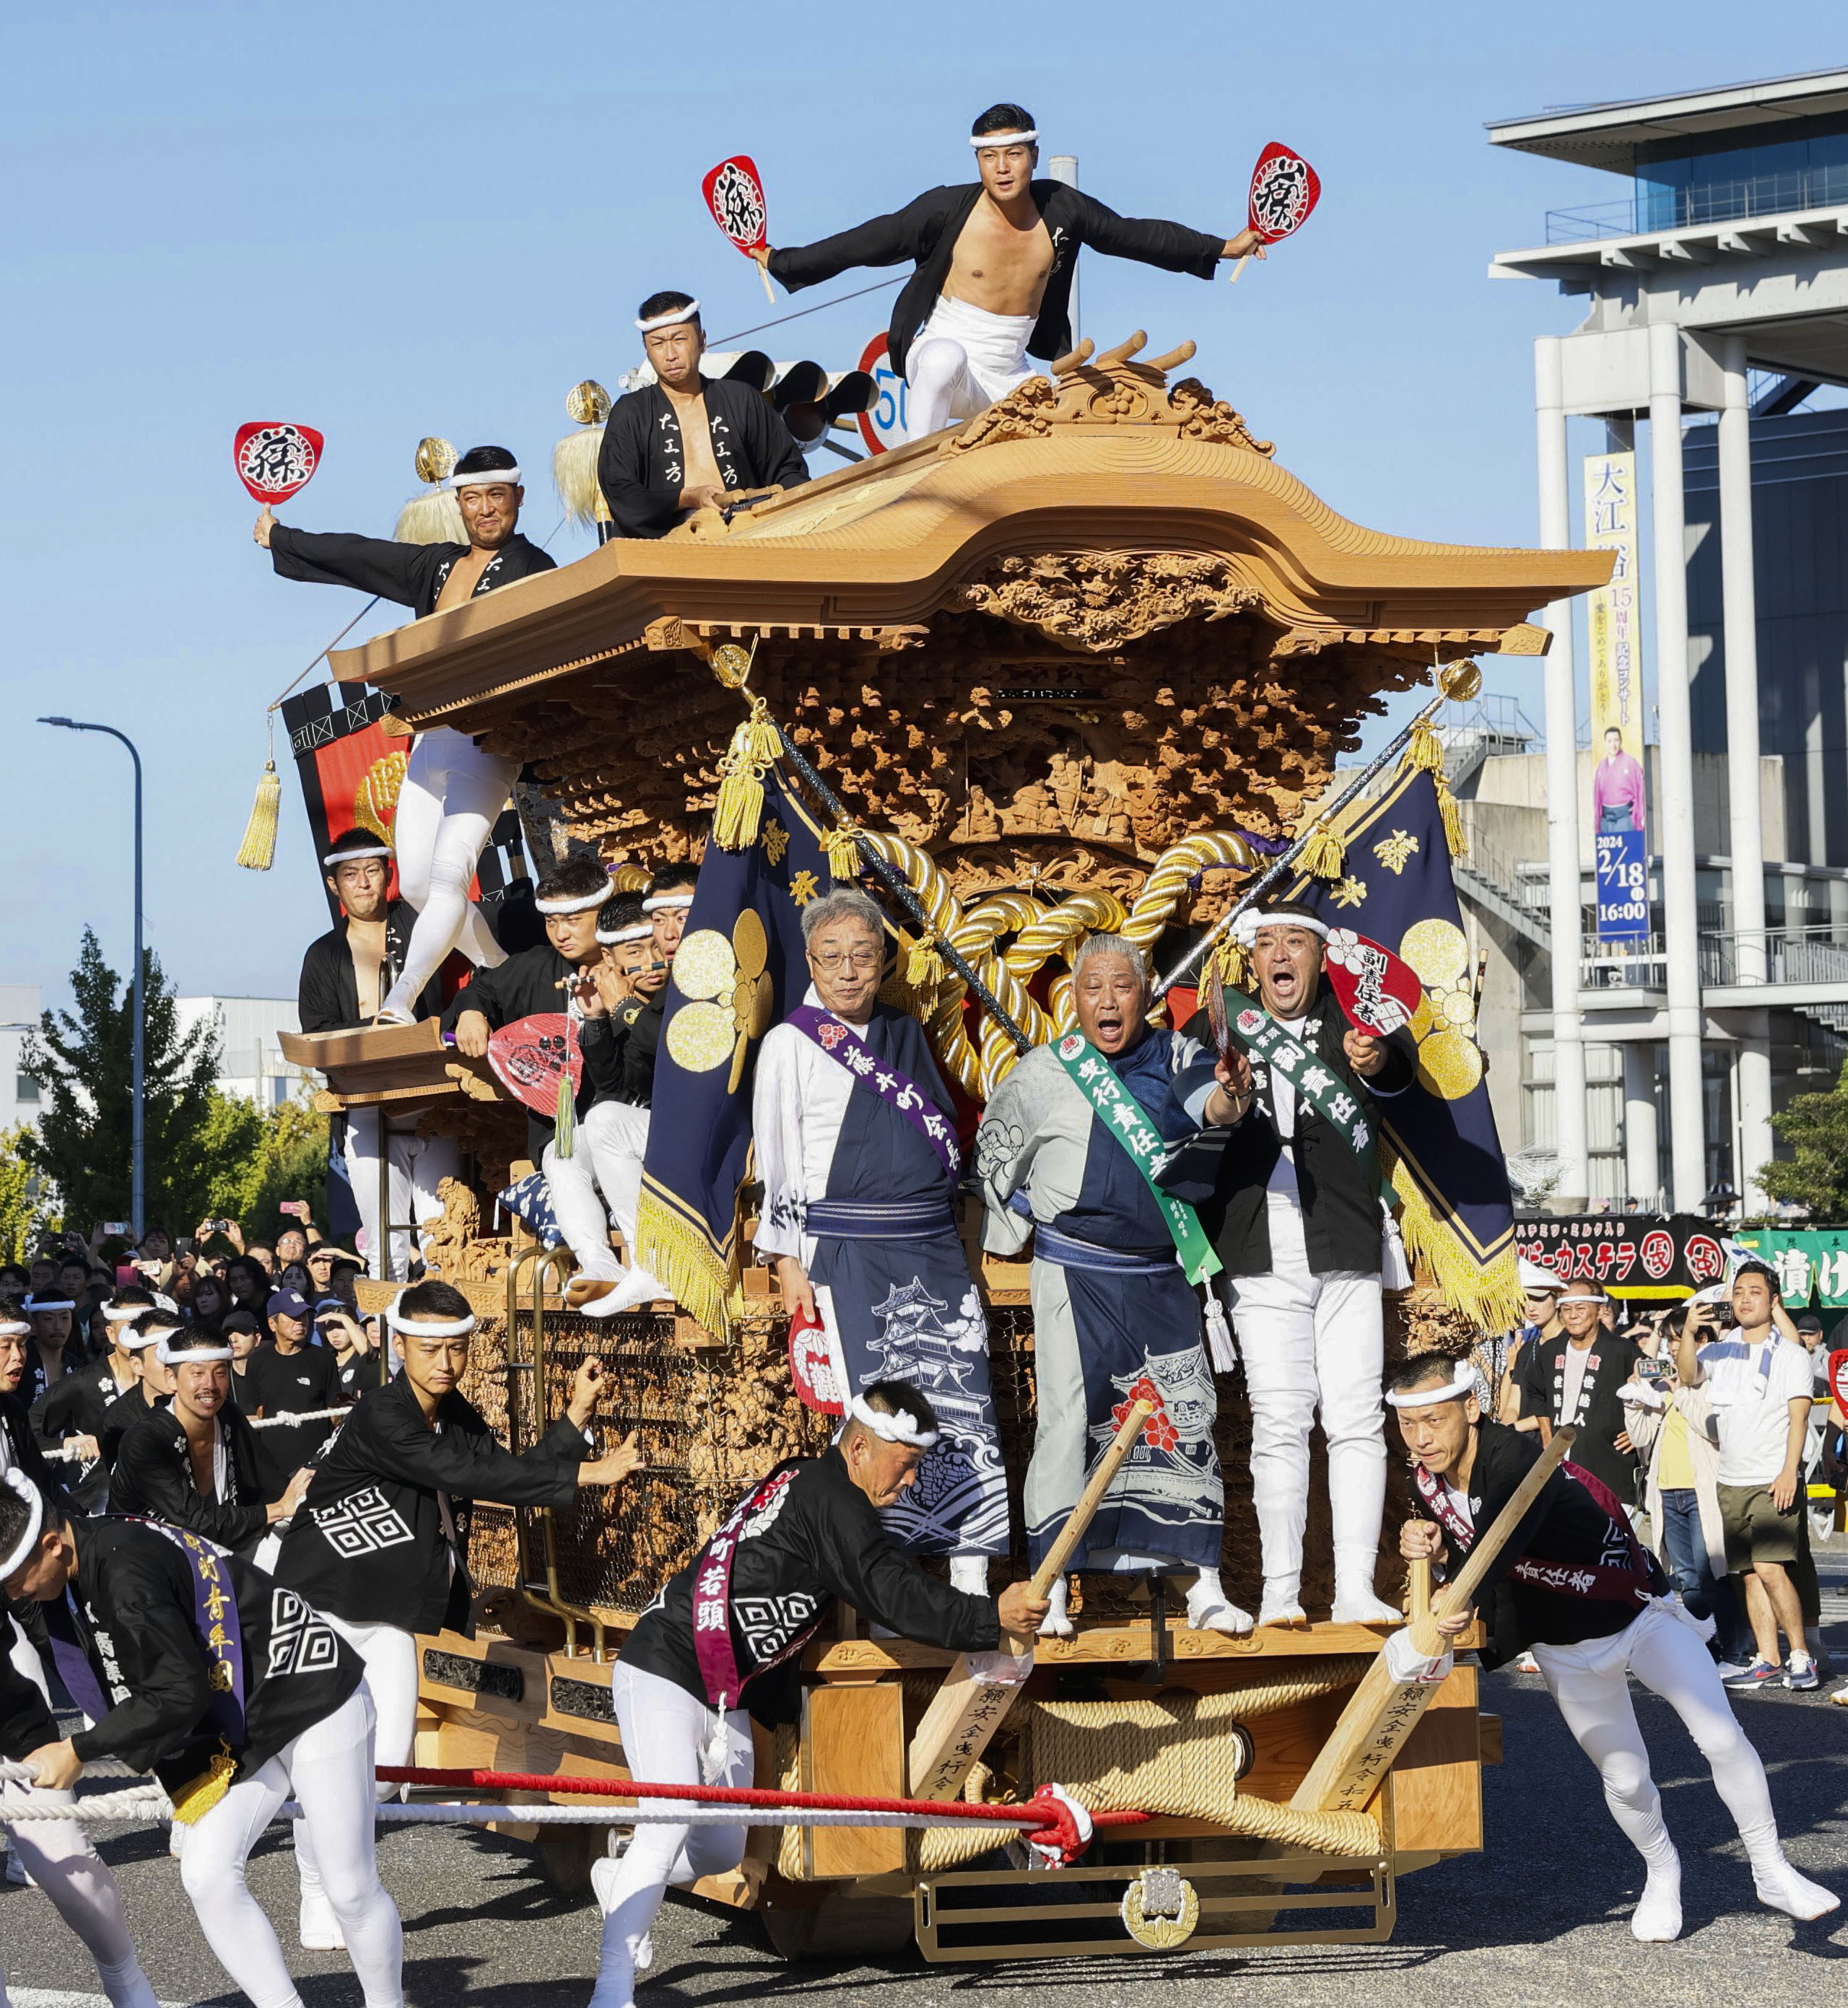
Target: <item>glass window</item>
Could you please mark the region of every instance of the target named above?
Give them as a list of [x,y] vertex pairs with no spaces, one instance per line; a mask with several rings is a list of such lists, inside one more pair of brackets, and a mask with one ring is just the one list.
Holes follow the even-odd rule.
[[16,1075],[15,1098],[16,1102],[37,1104],[41,1099],[40,1082],[28,1073],[19,1071]]

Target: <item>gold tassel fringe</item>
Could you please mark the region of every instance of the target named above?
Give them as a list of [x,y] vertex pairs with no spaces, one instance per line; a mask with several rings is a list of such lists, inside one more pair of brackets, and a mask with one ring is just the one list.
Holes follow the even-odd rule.
[[174,1821],[183,1826],[194,1825],[225,1797],[236,1771],[236,1762],[221,1738],[221,1751],[208,1760],[205,1770],[172,1794]]
[[828,830],[823,835],[823,843],[831,875],[836,881],[851,881],[857,877],[861,868],[861,855],[855,838],[855,827],[850,822]]
[[1511,1242],[1485,1267],[1467,1252],[1453,1231],[1435,1215],[1424,1193],[1395,1156],[1391,1163],[1390,1183],[1401,1206],[1399,1225],[1408,1256],[1427,1266],[1446,1303],[1485,1333],[1513,1330],[1525,1319],[1525,1297],[1519,1285],[1516,1254]]
[[604,426],[600,424],[584,427],[559,441],[554,448],[552,465],[553,477],[561,507],[572,521],[588,527],[597,521],[600,493],[597,479],[597,465],[604,437]]
[[1218,944],[1214,953],[1217,971],[1222,983],[1242,989],[1245,985],[1248,975],[1248,960],[1243,949],[1229,932]]
[[272,758],[266,762],[265,769],[257,784],[255,797],[243,838],[235,861],[239,867],[265,871],[273,866],[280,811],[281,783]]
[[1332,882],[1340,878],[1345,870],[1344,847],[1332,827],[1324,820],[1315,825],[1298,861],[1301,869],[1308,875]]
[[1439,769],[1436,783],[1436,794],[1445,830],[1448,850],[1452,858],[1460,858],[1467,856],[1467,840],[1462,825],[1458,803]]
[[745,849],[757,840],[764,801],[763,775],[781,751],[781,735],[762,698],[752,698],[750,715],[738,728],[720,765],[721,780],[714,807],[712,836],[721,848],[734,851]]
[[568,1159],[572,1156],[575,1139],[575,1096],[568,1071],[559,1076],[555,1105],[554,1151],[559,1159]]
[[395,541],[421,544],[442,543],[468,543],[469,539],[455,492],[433,486],[408,500],[401,511],[392,532]]
[[731,1338],[734,1321],[743,1315],[744,1305],[739,1280],[733,1268],[716,1253],[708,1239],[646,1183],[637,1203],[637,1260],[667,1285],[678,1305],[717,1338]]
[[1444,757],[1442,745],[1429,720],[1421,717],[1414,721],[1411,738],[1404,759],[1410,769],[1429,771],[1441,776],[1444,772]]

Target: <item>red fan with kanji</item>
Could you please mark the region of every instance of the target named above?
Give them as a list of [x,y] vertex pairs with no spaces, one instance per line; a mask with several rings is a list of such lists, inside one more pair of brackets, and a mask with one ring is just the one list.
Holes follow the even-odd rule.
[[807,1407],[819,1412],[837,1416],[845,1413],[844,1391],[840,1386],[824,1324],[820,1319],[798,1309],[791,1320],[788,1335],[791,1375],[799,1397]]
[[1298,153],[1274,141],[1266,147],[1254,167],[1248,196],[1248,224],[1268,245],[1294,234],[1305,222],[1319,200],[1321,188],[1318,174]]
[[1843,1421],[1848,1422],[1848,1348],[1832,1351],[1829,1362],[1829,1384],[1839,1414]]
[[[767,243],[767,207],[761,178],[753,161],[747,155],[729,157],[708,172],[702,182],[703,200],[717,224],[742,253],[749,256]],[[767,296],[774,299],[767,271],[759,267]]]
[[1344,1013],[1359,1031],[1375,1037],[1386,1038],[1411,1022],[1423,997],[1423,985],[1417,972],[1389,949],[1351,930],[1337,929],[1331,932],[1325,949],[1324,965],[1327,978]]
[[576,1025],[563,1013],[540,1013],[514,1021],[490,1035],[486,1055],[496,1077],[511,1094],[537,1114],[554,1119],[559,1105],[559,1084],[566,1080],[573,1100],[582,1081],[582,1061]]
[[315,429],[286,422],[253,422],[239,426],[234,440],[234,465],[251,497],[270,507],[285,500],[303,487],[318,469],[323,454],[324,436]]

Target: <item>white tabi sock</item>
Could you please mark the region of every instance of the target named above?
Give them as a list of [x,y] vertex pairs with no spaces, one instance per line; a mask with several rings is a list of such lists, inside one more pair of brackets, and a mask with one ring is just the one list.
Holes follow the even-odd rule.
[[1209,1630],[1229,1635],[1244,1635],[1255,1628],[1251,1615],[1230,1602],[1223,1589],[1219,1568],[1201,1568],[1187,1596],[1187,1616],[1188,1628],[1196,1632]]
[[1630,1928],[1633,1936],[1641,1943],[1669,1942],[1680,1937],[1683,1923],[1680,1858],[1670,1847],[1666,1861],[1648,1863],[1644,1889],[1631,1916]]
[[1068,1614],[1069,1587],[1067,1579],[1062,1575],[1052,1586],[1049,1592],[1050,1611],[1039,1628],[1039,1635],[1065,1638],[1074,1635],[1074,1628]]

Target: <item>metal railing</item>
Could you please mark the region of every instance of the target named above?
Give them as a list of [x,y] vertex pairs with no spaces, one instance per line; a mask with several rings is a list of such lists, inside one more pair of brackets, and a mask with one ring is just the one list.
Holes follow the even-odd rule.
[[[1848,924],[1824,924],[1772,928],[1754,935],[1702,926],[1697,949],[1699,976],[1703,986],[1842,982],[1848,1002]],[[1662,935],[1656,932],[1632,942],[1605,942],[1588,932],[1584,938],[1581,981],[1584,988],[1666,988],[1667,953]],[[1758,959],[1753,949],[1761,943],[1765,974],[1747,967]]]
[[1584,242],[1807,210],[1848,203],[1848,163],[1711,182],[1681,189],[1658,188],[1627,200],[1546,213],[1546,241],[1549,244]]

